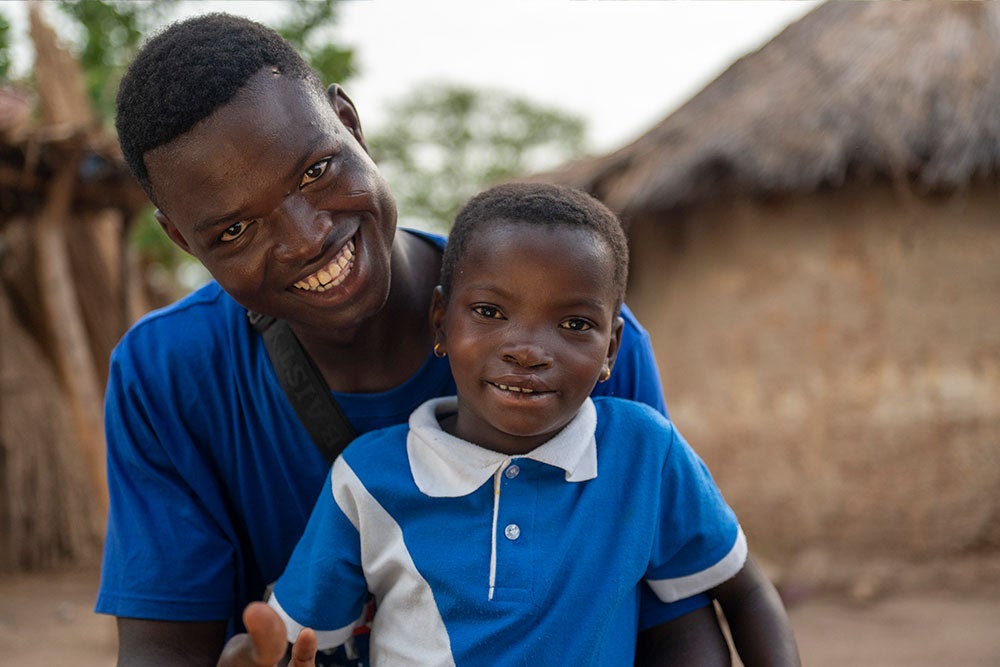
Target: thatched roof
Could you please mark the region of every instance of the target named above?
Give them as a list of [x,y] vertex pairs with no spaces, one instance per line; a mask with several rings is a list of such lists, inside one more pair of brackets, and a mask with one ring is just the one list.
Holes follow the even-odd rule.
[[793,24],[760,49],[740,59],[703,90],[636,141],[608,155],[585,160],[537,177],[587,189],[623,214],[662,212],[726,194],[753,196],[808,191],[858,178],[889,178],[921,190],[957,188],[978,177],[994,174],[1000,161],[1000,3],[987,2],[827,2]]

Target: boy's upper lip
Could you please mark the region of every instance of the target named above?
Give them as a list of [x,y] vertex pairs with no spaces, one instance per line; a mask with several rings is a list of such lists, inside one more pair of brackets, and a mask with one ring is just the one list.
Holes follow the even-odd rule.
[[502,385],[521,390],[527,390],[534,393],[547,392],[553,391],[550,387],[535,374],[512,374],[508,373],[503,375],[485,380],[489,383],[495,385]]

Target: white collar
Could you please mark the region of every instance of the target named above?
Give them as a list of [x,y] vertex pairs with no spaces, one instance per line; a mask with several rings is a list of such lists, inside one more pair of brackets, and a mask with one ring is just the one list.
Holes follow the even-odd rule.
[[470,494],[481,486],[500,469],[506,467],[513,459],[527,458],[564,469],[567,483],[585,481],[597,477],[596,428],[596,410],[591,399],[587,398],[576,415],[556,436],[525,455],[511,456],[489,450],[446,433],[441,429],[437,416],[457,410],[457,398],[453,396],[428,400],[410,415],[407,450],[411,471],[418,488],[429,497],[458,497]]

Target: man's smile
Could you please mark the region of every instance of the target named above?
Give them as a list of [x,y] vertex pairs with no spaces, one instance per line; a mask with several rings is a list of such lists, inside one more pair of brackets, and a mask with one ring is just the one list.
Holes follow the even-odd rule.
[[350,273],[354,263],[355,253],[354,239],[350,239],[341,249],[328,265],[294,284],[296,288],[307,291],[322,292],[340,285]]

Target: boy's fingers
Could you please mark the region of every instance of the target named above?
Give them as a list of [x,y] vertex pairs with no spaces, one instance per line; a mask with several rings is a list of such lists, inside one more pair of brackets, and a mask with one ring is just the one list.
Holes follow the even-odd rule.
[[317,650],[317,639],[314,631],[308,628],[301,632],[293,645],[289,667],[315,667],[315,658]]
[[217,667],[274,667],[285,655],[287,648],[286,630],[282,621],[275,611],[262,602],[252,602],[244,611],[243,619],[248,633],[236,635],[227,643]]

